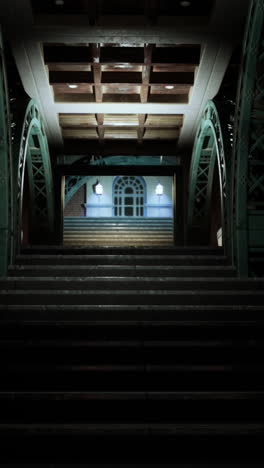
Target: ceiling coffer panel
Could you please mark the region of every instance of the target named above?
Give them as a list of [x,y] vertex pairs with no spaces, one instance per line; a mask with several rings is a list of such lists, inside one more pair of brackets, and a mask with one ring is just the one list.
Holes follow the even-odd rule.
[[112,104],[114,109],[115,103],[137,103],[141,109],[139,114],[121,114],[111,113],[103,114],[79,113],[75,114],[70,112],[58,116],[64,139],[98,140],[100,144],[108,140],[134,140],[141,144],[145,140],[178,140],[183,122],[183,114],[149,114],[144,111],[144,105],[153,103],[172,104],[188,104],[191,91],[195,81],[196,72],[200,59],[200,46],[188,44],[183,45],[158,46],[154,44],[135,44],[129,46],[124,44],[93,44],[66,45],[62,44],[43,44],[44,58],[48,73],[50,86],[52,87],[55,103],[83,103],[100,105],[105,103]]
[[44,59],[48,69],[50,86],[52,86],[56,102],[135,102],[188,103],[190,92],[195,80],[195,72],[200,60],[200,46],[194,45],[178,45],[167,47],[162,47],[151,44],[140,45],[131,47],[118,44],[107,45],[101,44],[65,45],[61,44],[44,44]]
[[183,123],[183,115],[129,114],[59,114],[59,120],[64,138],[69,139],[99,139],[99,141],[113,139],[128,139],[141,141],[146,140],[177,140]]

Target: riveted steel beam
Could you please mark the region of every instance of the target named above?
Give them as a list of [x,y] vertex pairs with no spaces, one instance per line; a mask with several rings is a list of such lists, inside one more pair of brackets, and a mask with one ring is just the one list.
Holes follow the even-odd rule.
[[233,201],[234,211],[233,216],[234,220],[233,239],[234,260],[237,265],[238,273],[242,276],[263,274],[264,258],[264,161],[263,157],[264,143],[264,82],[263,78],[264,62],[264,46],[263,42],[264,32],[264,0],[252,0],[246,28],[243,49],[243,58],[241,67],[236,109],[233,168]]
[[188,226],[189,238],[193,232],[204,236],[205,242],[209,242],[209,238],[211,218],[211,203],[215,165],[217,161],[220,186],[220,192],[222,219],[222,227],[225,251],[229,257],[231,253],[230,198],[230,165],[232,142],[232,126],[233,104],[229,102],[219,103],[208,101],[201,118],[196,134],[192,157],[190,172],[188,210]]
[[16,241],[17,250],[19,250],[21,242],[23,206],[24,186],[25,171],[27,166],[29,186],[30,210],[30,242],[35,243],[52,241],[54,233],[54,197],[52,171],[49,154],[48,143],[44,128],[42,116],[38,107],[34,100],[28,100],[25,102],[21,102],[19,106],[15,111],[16,121],[17,122],[14,135],[14,185],[16,205],[15,207]]

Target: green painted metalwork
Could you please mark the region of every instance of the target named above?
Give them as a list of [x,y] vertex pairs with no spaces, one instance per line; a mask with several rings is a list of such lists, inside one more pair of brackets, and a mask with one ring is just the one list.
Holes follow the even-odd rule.
[[234,146],[233,177],[233,252],[239,275],[243,276],[263,274],[264,258],[264,162],[263,154],[264,146],[264,22],[264,0],[252,0],[245,35],[243,50],[243,55],[238,92]]
[[108,156],[98,158],[90,162],[90,164],[95,165],[123,165],[136,166],[145,165],[143,166],[152,165],[150,166],[157,165],[170,165],[175,166],[177,162],[178,158],[175,156],[135,156],[131,155],[127,156],[121,156],[114,155]]
[[64,202],[66,206],[74,194],[78,191],[80,187],[86,183],[91,177],[92,176],[66,176],[65,179],[65,198]]
[[[128,165],[131,166],[174,166],[180,164],[180,158],[176,156],[153,156],[149,155],[145,156],[141,155],[119,155],[97,156],[85,156],[71,155],[70,159],[75,158],[74,162],[69,164],[75,167],[87,167],[91,165],[102,166]],[[67,162],[68,157],[60,156],[59,160],[64,162],[64,158]]]
[[2,38],[0,30],[0,275],[6,275],[8,265],[12,260],[13,243],[12,240],[12,218],[12,163],[10,139],[10,132],[9,111],[7,86],[4,62],[4,58]]
[[196,231],[204,235],[206,240],[209,241],[209,236],[211,213],[211,208],[212,190],[215,166],[216,162],[218,163],[218,168],[220,188],[223,236],[225,249],[228,255],[231,248],[230,205],[230,195],[229,191],[230,183],[230,168],[232,141],[232,130],[233,112],[234,106],[232,102],[217,103],[212,101],[208,101],[201,118],[195,139],[192,157],[190,172],[188,209],[188,229],[189,233]]
[[[54,197],[52,173],[47,138],[45,133],[43,120],[40,112],[34,100],[30,100],[20,106],[20,117],[24,115],[23,119],[17,117],[18,123],[16,126],[14,136],[14,161],[16,212],[17,250],[21,242],[22,218],[23,196],[24,182],[26,163],[28,174],[30,198],[31,236],[31,242],[36,243],[43,241],[44,235],[47,240],[52,239],[54,231]],[[41,240],[37,237],[42,236]]]

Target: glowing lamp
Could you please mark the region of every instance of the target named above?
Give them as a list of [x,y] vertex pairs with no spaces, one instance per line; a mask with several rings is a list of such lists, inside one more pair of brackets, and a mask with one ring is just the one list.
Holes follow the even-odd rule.
[[98,195],[102,195],[103,193],[103,187],[101,183],[99,181],[95,186],[95,193]]
[[163,195],[163,185],[159,183],[156,187],[156,190],[155,188],[156,195],[160,196]]

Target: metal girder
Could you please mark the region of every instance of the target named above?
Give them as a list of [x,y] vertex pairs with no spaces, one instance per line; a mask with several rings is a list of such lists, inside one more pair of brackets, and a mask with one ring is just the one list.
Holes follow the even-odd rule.
[[79,188],[89,180],[92,176],[82,176],[74,175],[72,176],[66,176],[65,179],[65,202],[64,200],[65,206],[66,206],[75,193],[79,190]]
[[[45,132],[41,114],[34,100],[21,103],[20,108],[15,110],[16,125],[14,135],[14,185],[16,205],[15,207],[16,211],[15,221],[16,225],[16,243],[17,249],[19,249],[21,240],[24,182],[26,163],[27,167],[29,184],[30,202],[31,241],[37,243],[44,238],[51,239],[54,232],[54,197],[52,173],[47,138]],[[37,237],[41,235],[41,240]]]
[[243,48],[243,58],[241,68],[238,92],[235,126],[233,173],[233,242],[234,260],[237,265],[238,273],[242,276],[263,274],[264,258],[264,163],[263,155],[264,143],[264,82],[263,78],[264,62],[264,46],[263,42],[264,32],[264,0],[252,0],[247,23]]
[[227,254],[230,255],[231,245],[230,204],[230,168],[232,141],[232,118],[234,105],[230,102],[218,103],[209,100],[203,112],[197,131],[193,151],[190,172],[188,210],[188,230],[190,234],[194,230],[203,234],[208,240],[210,227],[212,190],[215,164],[217,160],[220,186],[220,192],[224,246]]
[[0,29],[0,276],[7,274],[8,265],[12,260],[13,243],[12,238],[13,225],[12,206],[12,163],[10,139],[9,105],[4,61],[4,57],[2,39]]

